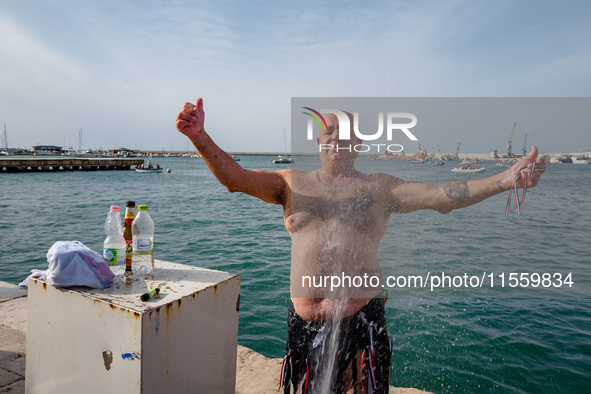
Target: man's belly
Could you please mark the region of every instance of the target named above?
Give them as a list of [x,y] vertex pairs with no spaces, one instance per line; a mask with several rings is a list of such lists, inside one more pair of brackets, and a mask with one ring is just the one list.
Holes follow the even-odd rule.
[[383,280],[377,256],[377,247],[373,245],[369,248],[361,247],[356,242],[338,243],[332,242],[328,248],[324,242],[320,242],[316,239],[308,242],[298,242],[297,236],[292,238],[291,285],[290,290],[296,313],[304,319],[310,321],[318,321],[342,318],[352,315],[361,309],[372,299],[381,293]]
[[297,314],[307,321],[317,321],[347,317],[355,313],[365,306],[370,300],[381,293],[382,276],[377,256],[377,250],[381,233],[361,233],[355,224],[338,220],[327,220],[322,222],[316,221],[312,222],[299,231],[292,233],[291,269],[290,280],[291,284],[290,293]]

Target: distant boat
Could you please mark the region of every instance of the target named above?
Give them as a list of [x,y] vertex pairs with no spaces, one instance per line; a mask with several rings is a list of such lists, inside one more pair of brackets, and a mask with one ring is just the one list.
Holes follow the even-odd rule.
[[446,164],[442,161],[436,163],[437,166],[442,166]]
[[231,155],[232,158],[236,161],[240,161],[240,157],[239,156]]
[[275,159],[273,160],[273,164],[290,164],[293,162],[291,157],[287,155],[287,139],[285,129],[284,127],[284,133],[285,149],[286,155],[280,155]]
[[94,158],[98,157],[102,157],[101,153],[97,151],[93,150],[87,150],[87,151],[79,153],[76,154],[76,157],[94,157]]
[[273,162],[275,164],[290,164],[293,162],[291,157],[287,156],[281,156],[281,155],[274,159]]
[[591,160],[586,158],[580,157],[572,157],[572,163],[575,164],[591,164]]
[[135,168],[136,173],[137,172],[144,173],[159,173],[163,172],[163,169],[161,168]]
[[504,159],[499,161],[495,164],[498,166],[504,166],[509,167],[513,165],[513,160],[510,160]]
[[33,154],[36,156],[52,156],[56,154],[52,152],[47,150],[40,150],[42,151],[37,151]]
[[417,158],[419,159],[411,160],[412,165],[413,164],[424,164],[425,162],[426,161],[422,158]]
[[482,172],[486,169],[482,167],[478,167],[480,168],[470,169],[455,168],[451,170],[452,172],[461,173],[477,173]]

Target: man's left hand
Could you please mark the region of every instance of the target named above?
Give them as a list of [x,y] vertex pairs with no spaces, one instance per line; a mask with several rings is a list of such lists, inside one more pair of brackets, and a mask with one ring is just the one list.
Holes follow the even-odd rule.
[[[513,183],[516,177],[520,174],[522,175],[517,182],[517,187],[523,187],[525,181],[529,178],[529,181],[527,185],[528,188],[535,187],[538,183],[541,176],[545,171],[546,161],[545,157],[538,157],[538,149],[532,145],[531,149],[527,156],[512,166],[507,171],[507,175],[503,182],[504,188],[509,189],[513,188]],[[532,176],[530,177],[534,161],[535,163],[535,170]]]

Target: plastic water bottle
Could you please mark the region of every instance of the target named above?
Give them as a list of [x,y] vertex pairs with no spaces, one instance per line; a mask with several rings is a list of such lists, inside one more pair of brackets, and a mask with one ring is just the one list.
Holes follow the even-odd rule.
[[105,224],[105,229],[107,237],[104,243],[103,255],[113,273],[118,276],[123,275],[125,271],[126,245],[123,235],[123,229],[121,223],[120,207],[116,206],[111,206],[110,211],[107,216]]
[[138,205],[138,214],[133,221],[131,226],[133,237],[132,271],[134,275],[145,276],[153,273],[154,268],[153,245],[154,223],[148,213],[148,205]]

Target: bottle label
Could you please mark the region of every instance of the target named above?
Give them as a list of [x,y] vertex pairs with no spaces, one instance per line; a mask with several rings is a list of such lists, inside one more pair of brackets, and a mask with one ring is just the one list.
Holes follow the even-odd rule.
[[109,266],[112,266],[125,265],[125,260],[126,256],[124,255],[118,255],[118,250],[116,249],[108,248],[104,248],[103,252],[103,256],[107,262]]
[[133,236],[133,254],[153,254],[153,236]]
[[131,219],[131,222],[128,224],[132,224],[131,223],[135,217],[135,209],[133,208],[127,207],[126,210],[125,216],[126,222],[127,224],[127,220],[130,219]]
[[132,238],[125,238],[126,244],[126,264],[131,264],[132,257],[133,253],[133,243]]

